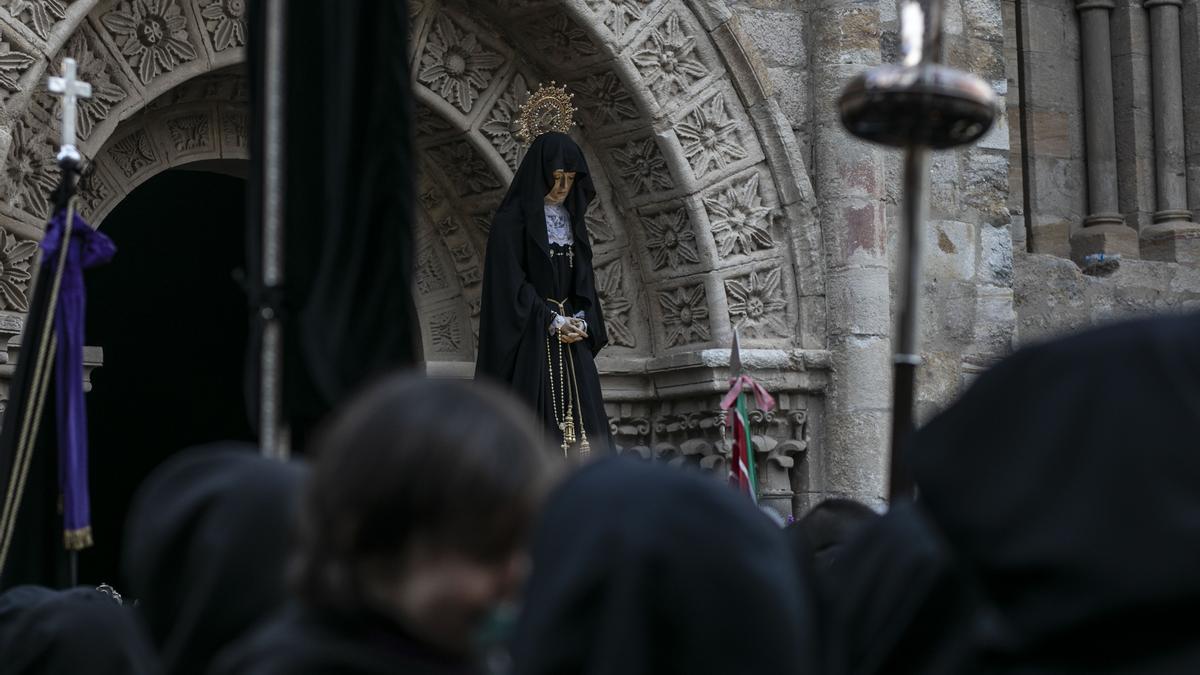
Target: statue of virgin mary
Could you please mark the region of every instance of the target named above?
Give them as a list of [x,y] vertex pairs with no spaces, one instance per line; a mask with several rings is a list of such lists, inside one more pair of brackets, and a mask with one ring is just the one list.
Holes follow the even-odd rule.
[[[506,384],[535,410],[564,454],[586,455],[593,449],[611,447],[611,437],[594,358],[607,342],[602,310],[598,299],[585,217],[596,192],[581,148],[564,131],[570,128],[570,98],[563,88],[541,88],[524,107],[522,119],[523,136],[533,138],[491,226],[485,257],[476,378],[488,377]],[[551,119],[554,130],[541,132],[538,120]],[[553,113],[567,109],[565,121]]]

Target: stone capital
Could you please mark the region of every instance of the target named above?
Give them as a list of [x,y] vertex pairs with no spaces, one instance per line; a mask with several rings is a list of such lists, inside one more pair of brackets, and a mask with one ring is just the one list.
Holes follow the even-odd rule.
[[1081,13],[1088,10],[1107,10],[1112,11],[1115,7],[1115,0],[1076,0],[1076,10]]
[[1169,6],[1182,7],[1183,3],[1183,0],[1144,0],[1143,7],[1148,10],[1163,6]]

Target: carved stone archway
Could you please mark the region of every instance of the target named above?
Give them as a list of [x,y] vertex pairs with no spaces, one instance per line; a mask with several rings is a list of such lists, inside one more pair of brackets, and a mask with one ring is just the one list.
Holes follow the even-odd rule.
[[[581,110],[576,136],[594,169],[600,199],[588,223],[612,344],[600,360],[612,426],[621,445],[630,451],[720,468],[728,451],[718,436],[717,394],[728,376],[728,346],[735,325],[743,336],[744,362],[780,396],[782,413],[756,417],[758,451],[768,467],[767,488],[772,496],[801,506],[798,495],[814,489],[807,477],[809,429],[819,429],[828,372],[821,232],[804,164],[760,66],[730,11],[718,0],[410,0],[412,68],[422,168],[415,293],[431,372],[468,373],[475,349],[483,252],[488,224],[520,157],[510,123],[526,89],[550,78],[569,85]],[[246,83],[228,67],[243,62],[245,31],[242,0],[0,0],[0,96],[0,156],[7,158],[0,186],[0,219],[13,242],[39,237],[53,182],[54,104],[39,85],[63,56],[74,56],[97,95],[83,105],[80,150],[93,161],[83,195],[87,214],[97,223],[132,188],[158,171],[189,162],[246,157]],[[146,41],[143,26],[153,26],[159,38]],[[19,313],[24,307],[10,302],[0,309]]]

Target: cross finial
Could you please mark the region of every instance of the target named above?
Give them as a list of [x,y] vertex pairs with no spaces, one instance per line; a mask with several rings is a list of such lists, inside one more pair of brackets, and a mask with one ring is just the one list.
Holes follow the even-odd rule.
[[62,100],[62,142],[57,158],[60,164],[78,165],[81,158],[75,145],[76,108],[77,98],[90,98],[92,94],[91,84],[77,79],[77,62],[71,58],[65,58],[63,62],[63,77],[49,77],[48,87],[51,92],[60,96]]

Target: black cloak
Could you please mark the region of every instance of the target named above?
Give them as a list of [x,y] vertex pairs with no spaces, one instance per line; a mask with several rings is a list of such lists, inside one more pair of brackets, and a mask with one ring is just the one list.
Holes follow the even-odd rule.
[[476,377],[489,377],[504,383],[544,416],[548,409],[546,338],[552,318],[552,306],[546,299],[556,296],[560,285],[558,272],[551,257],[545,218],[544,199],[554,185],[553,171],[560,169],[578,174],[564,205],[570,215],[575,244],[569,303],[569,312],[583,311],[590,337],[570,348],[576,360],[585,424],[592,444],[610,439],[594,357],[608,342],[592,266],[592,252],[586,226],[587,207],[596,194],[585,157],[573,140],[565,134],[553,132],[540,135],[530,146],[493,221],[486,250],[482,289],[479,344]]
[[434,651],[406,635],[397,624],[383,617],[360,612],[352,615],[311,608],[295,601],[243,640],[222,654],[211,671],[211,675],[323,675],[331,673],[342,675],[473,675],[480,672],[469,662]]
[[168,674],[203,673],[217,652],[283,604],[285,596],[285,568],[305,467],[262,458],[250,445],[228,444],[196,448],[170,459],[150,476],[137,493],[128,519],[123,569]]
[[262,277],[263,128],[266,96],[263,46],[267,30],[264,2],[248,3],[252,39],[247,42],[252,101],[251,170],[248,186],[247,271],[251,317],[251,341],[248,349],[246,391],[250,417],[257,425],[263,308],[270,308],[283,322],[284,413],[295,448],[302,450],[313,427],[350,394],[380,375],[415,363],[420,353],[418,322],[411,292],[416,163],[412,132],[412,90],[408,60],[408,3],[402,2],[348,2],[344,0],[309,0],[287,3],[284,29],[285,113],[283,184],[285,220],[283,288],[265,286]]
[[89,588],[76,588],[58,591],[36,586],[19,586],[0,594],[0,671],[7,675],[59,675],[64,674],[111,675],[157,675],[159,671],[152,650],[133,613],[105,594]]
[[685,674],[756,675],[818,672],[811,633],[813,612],[796,571],[798,564],[782,531],[743,495],[708,475],[617,456],[589,464],[566,481],[548,501],[532,547],[533,568],[512,652],[516,674],[660,675]]
[[1001,614],[1007,637],[991,659],[1003,668],[1025,672],[1200,672],[1200,642],[1196,638],[1195,611],[1200,601],[1200,315],[1126,322],[1020,351],[983,375],[963,397],[914,436],[911,463],[923,505]]
[[914,502],[896,504],[886,515],[863,522],[855,535],[841,546],[836,559],[816,570],[814,590],[820,600],[820,635],[825,657],[824,672],[830,675],[906,674],[953,675],[979,672],[974,647],[992,640],[995,619],[976,586],[939,532]]

